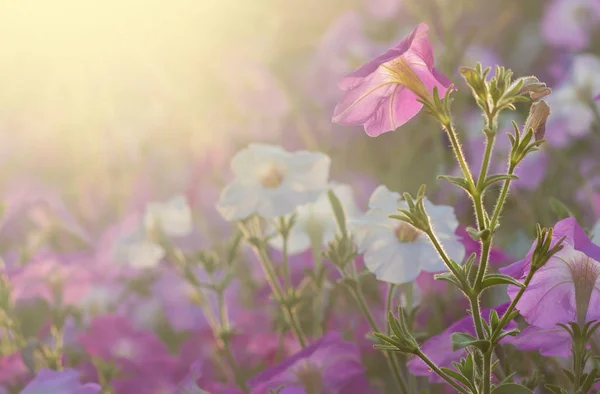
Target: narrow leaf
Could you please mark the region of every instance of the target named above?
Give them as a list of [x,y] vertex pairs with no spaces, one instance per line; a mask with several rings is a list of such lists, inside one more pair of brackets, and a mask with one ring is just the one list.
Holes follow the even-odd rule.
[[509,276],[500,274],[489,274],[484,277],[482,284],[482,288],[486,288],[491,286],[500,285],[510,284],[515,285],[521,288],[525,288],[524,284]]
[[533,391],[524,386],[514,383],[506,383],[508,384],[503,384],[495,388],[492,392],[492,394],[533,394]]

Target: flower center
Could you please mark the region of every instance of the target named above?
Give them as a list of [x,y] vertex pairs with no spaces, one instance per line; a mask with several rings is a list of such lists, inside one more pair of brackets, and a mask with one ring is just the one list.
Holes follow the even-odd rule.
[[382,65],[383,68],[387,71],[389,80],[400,85],[404,86],[409,89],[418,96],[423,99],[429,99],[431,95],[427,88],[422,81],[402,56],[400,56]]
[[285,178],[285,172],[278,166],[274,163],[271,163],[260,173],[259,178],[262,185],[267,188],[272,189],[278,188],[283,182]]
[[421,233],[417,228],[405,222],[401,222],[395,229],[395,233],[397,238],[399,242],[404,243],[411,243],[416,241]]
[[575,298],[577,318],[577,323],[581,325],[585,324],[588,309],[592,293],[595,287],[596,282],[600,274],[600,265],[595,261],[586,256],[582,258],[568,262],[568,266],[571,274],[575,291]]

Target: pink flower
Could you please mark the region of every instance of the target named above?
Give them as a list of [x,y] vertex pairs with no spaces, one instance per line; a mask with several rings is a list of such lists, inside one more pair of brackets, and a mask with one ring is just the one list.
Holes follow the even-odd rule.
[[114,362],[121,374],[119,378],[112,381],[116,394],[124,394],[135,392],[141,394],[174,392],[175,376],[177,362],[169,353],[165,344],[151,332],[135,329],[125,317],[114,315],[106,315],[96,318],[91,324],[90,329],[79,337],[79,345],[92,357],[96,357],[108,362]]
[[341,89],[347,92],[335,108],[333,122],[346,125],[363,125],[367,134],[374,137],[386,132],[394,130],[408,121],[418,113],[423,106],[416,98],[429,98],[434,87],[438,88],[440,95],[444,95],[450,85],[450,81],[433,67],[433,49],[427,35],[429,29],[426,24],[419,24],[411,34],[397,45],[343,78],[338,84]]

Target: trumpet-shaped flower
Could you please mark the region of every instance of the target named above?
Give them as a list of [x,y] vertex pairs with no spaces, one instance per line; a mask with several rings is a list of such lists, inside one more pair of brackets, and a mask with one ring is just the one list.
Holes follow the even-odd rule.
[[386,132],[394,130],[408,121],[420,111],[423,105],[417,99],[426,99],[430,97],[434,87],[438,88],[440,95],[444,95],[450,85],[450,81],[433,67],[433,50],[427,34],[429,29],[426,24],[419,24],[411,34],[394,47],[346,76],[338,84],[341,89],[347,91],[335,109],[333,119],[335,123],[347,125],[363,125],[367,134],[374,137]]
[[322,153],[305,151],[289,152],[277,146],[262,144],[252,144],[236,154],[232,161],[232,168],[235,178],[222,192],[217,207],[222,216],[227,220],[232,221],[245,218],[252,214],[257,214],[268,219],[286,215],[291,213],[300,205],[315,201],[326,188],[329,174],[330,158]]
[[[369,202],[369,211],[361,218],[350,223],[360,252],[364,254],[365,265],[380,280],[391,283],[398,284],[411,282],[416,279],[421,271],[433,272],[446,271],[446,267],[425,233],[409,224],[388,217],[401,209],[408,209],[408,204],[401,199],[399,194],[388,190],[385,186],[379,186],[372,195]],[[431,224],[436,234],[450,258],[459,263],[464,259],[465,249],[459,238],[455,233],[458,226],[458,222],[452,207],[434,205],[425,199],[425,208],[430,217]]]
[[[558,252],[541,268],[537,271],[517,305],[522,315],[528,323],[543,328],[552,328],[558,323],[566,323],[574,321],[581,325],[590,320],[597,320],[600,316],[600,311],[595,308],[589,308],[589,305],[597,305],[600,301],[600,263],[582,252],[576,250],[567,243],[562,250]],[[511,299],[515,298],[519,289],[514,286],[509,286],[508,293]]]
[[[322,193],[314,203],[307,204],[300,206],[296,209],[296,215],[295,224],[291,231],[288,241],[288,252],[291,254],[299,253],[308,249],[311,247],[311,237],[319,237],[324,245],[334,240],[335,235],[338,230],[335,215],[331,206],[327,191]],[[346,216],[346,220],[357,217],[359,210],[354,200],[352,189],[347,185],[343,184],[331,183],[330,187],[339,199],[342,204]],[[271,245],[275,248],[281,250],[283,246],[283,240],[280,235],[272,240]]]
[[252,388],[252,393],[265,394],[284,386],[291,393],[300,393],[305,392],[311,394],[315,393],[340,394],[361,394],[370,392],[369,384],[365,374],[365,370],[362,364],[359,349],[355,344],[343,341],[338,333],[331,332],[306,348],[275,366],[261,373],[249,382]]

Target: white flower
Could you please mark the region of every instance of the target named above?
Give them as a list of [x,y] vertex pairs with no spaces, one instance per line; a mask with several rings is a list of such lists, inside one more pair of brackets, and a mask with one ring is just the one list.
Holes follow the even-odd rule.
[[156,267],[165,255],[165,250],[159,245],[153,242],[143,239],[136,242],[125,246],[125,252],[126,256],[124,260],[127,261],[127,265],[133,268],[140,269],[147,269]]
[[303,151],[289,152],[277,146],[262,144],[252,144],[236,154],[232,161],[232,168],[235,178],[222,192],[217,206],[218,210],[225,219],[231,221],[242,219],[254,213],[268,219],[286,215],[292,213],[297,206],[315,201],[322,191],[326,189],[329,174],[330,158],[322,153]]
[[[302,252],[311,247],[311,242],[310,235],[317,236],[322,239],[322,244],[325,245],[334,240],[335,235],[338,231],[336,219],[329,200],[328,191],[324,191],[314,203],[307,204],[299,206],[296,210],[296,221],[288,240],[288,254],[294,254]],[[359,214],[359,210],[355,202],[352,189],[349,185],[336,183],[332,182],[329,186],[339,199],[343,207],[347,220],[356,218]],[[270,243],[274,248],[281,250],[283,247],[283,239],[279,236],[273,239]]]
[[570,141],[570,137],[578,138],[587,134],[595,118],[592,106],[596,106],[596,109],[600,110],[600,104],[592,100],[600,90],[600,58],[589,54],[575,56],[569,75],[569,79],[551,94],[547,100],[552,109],[552,113],[548,120],[547,128],[556,130],[548,132],[546,138],[549,142],[559,146],[564,145]]
[[[421,231],[404,222],[388,218],[392,214],[396,214],[398,208],[408,208],[407,202],[401,200],[399,194],[388,190],[385,186],[379,186],[372,195],[369,202],[369,211],[360,219],[350,223],[354,235],[360,252],[364,254],[364,260],[368,269],[375,274],[378,279],[389,283],[400,284],[411,282],[419,275],[420,271],[434,272],[445,271],[446,267],[426,235]],[[452,207],[434,205],[425,198],[425,208],[430,217],[432,226],[437,236],[450,258],[458,263],[462,262],[465,252],[463,245],[455,234],[458,223]]]
[[180,195],[172,198],[164,203],[151,203],[147,205],[144,219],[144,223],[147,229],[157,225],[166,235],[173,236],[184,236],[190,234],[192,230],[192,213],[185,197]]

